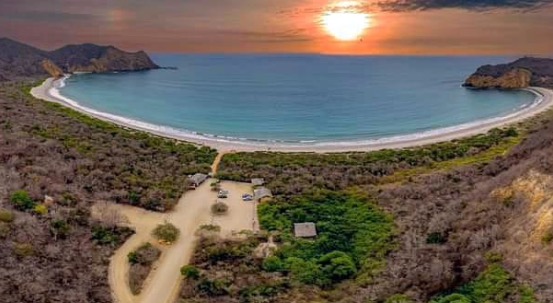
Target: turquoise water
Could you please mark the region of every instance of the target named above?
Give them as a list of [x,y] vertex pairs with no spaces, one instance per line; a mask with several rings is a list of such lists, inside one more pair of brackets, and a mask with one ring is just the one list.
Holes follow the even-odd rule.
[[159,65],[177,67],[177,70],[159,70],[132,73],[75,75],[68,79],[60,93],[89,108],[153,124],[194,132],[234,138],[296,142],[330,142],[374,139],[418,133],[506,115],[532,103],[534,96],[528,92],[473,91],[460,87],[462,81],[480,65],[507,62],[513,58],[483,57],[356,57],[309,55],[156,55],[152,57]]

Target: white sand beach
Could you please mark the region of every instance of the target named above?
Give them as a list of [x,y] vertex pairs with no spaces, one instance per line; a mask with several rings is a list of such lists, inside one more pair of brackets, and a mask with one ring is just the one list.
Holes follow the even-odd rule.
[[385,149],[399,149],[419,146],[442,142],[485,133],[494,128],[502,127],[510,124],[522,121],[547,110],[553,105],[553,91],[545,88],[533,87],[526,89],[536,95],[536,101],[529,106],[507,116],[494,118],[462,125],[409,135],[386,138],[374,140],[343,142],[297,143],[287,143],[252,141],[234,141],[221,138],[204,136],[193,133],[160,126],[134,120],[95,110],[82,106],[77,102],[61,95],[57,89],[65,85],[64,79],[49,78],[40,85],[31,90],[31,94],[36,98],[61,104],[84,114],[106,121],[111,122],[123,127],[148,132],[160,136],[212,147],[222,152],[245,151],[308,152],[328,153],[335,152],[360,151],[371,151]]

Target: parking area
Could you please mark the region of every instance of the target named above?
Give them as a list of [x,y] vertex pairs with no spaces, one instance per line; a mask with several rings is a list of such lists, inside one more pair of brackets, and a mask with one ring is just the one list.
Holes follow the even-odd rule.
[[[226,181],[222,181],[220,184],[221,189],[228,191],[228,198],[219,198],[218,200],[228,205],[228,214],[221,216],[213,216],[212,223],[221,226],[222,232],[227,234],[234,231],[249,230],[258,230],[258,225],[256,211],[256,206],[254,201],[243,201],[242,196],[245,194],[253,194],[251,183],[243,183]],[[215,203],[215,200],[210,202]],[[214,194],[214,200],[216,195]]]

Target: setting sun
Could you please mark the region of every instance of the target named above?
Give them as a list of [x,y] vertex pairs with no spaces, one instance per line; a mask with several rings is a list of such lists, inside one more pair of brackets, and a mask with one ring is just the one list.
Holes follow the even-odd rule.
[[326,31],[336,39],[344,41],[350,41],[359,39],[370,25],[370,15],[357,9],[358,3],[354,1],[343,1],[336,4],[322,16],[322,23]]
[[368,14],[345,12],[338,12],[336,13],[329,13],[323,17],[323,23],[325,28],[328,32],[330,34],[337,39],[345,41],[349,41],[358,39],[368,27],[370,22]]

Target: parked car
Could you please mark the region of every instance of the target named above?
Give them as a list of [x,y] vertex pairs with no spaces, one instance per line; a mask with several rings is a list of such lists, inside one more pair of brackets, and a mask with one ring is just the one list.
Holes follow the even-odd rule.
[[246,194],[242,195],[242,200],[245,201],[251,201],[253,200],[253,196],[250,194]]
[[227,190],[220,190],[217,197],[220,198],[227,198],[229,193]]

